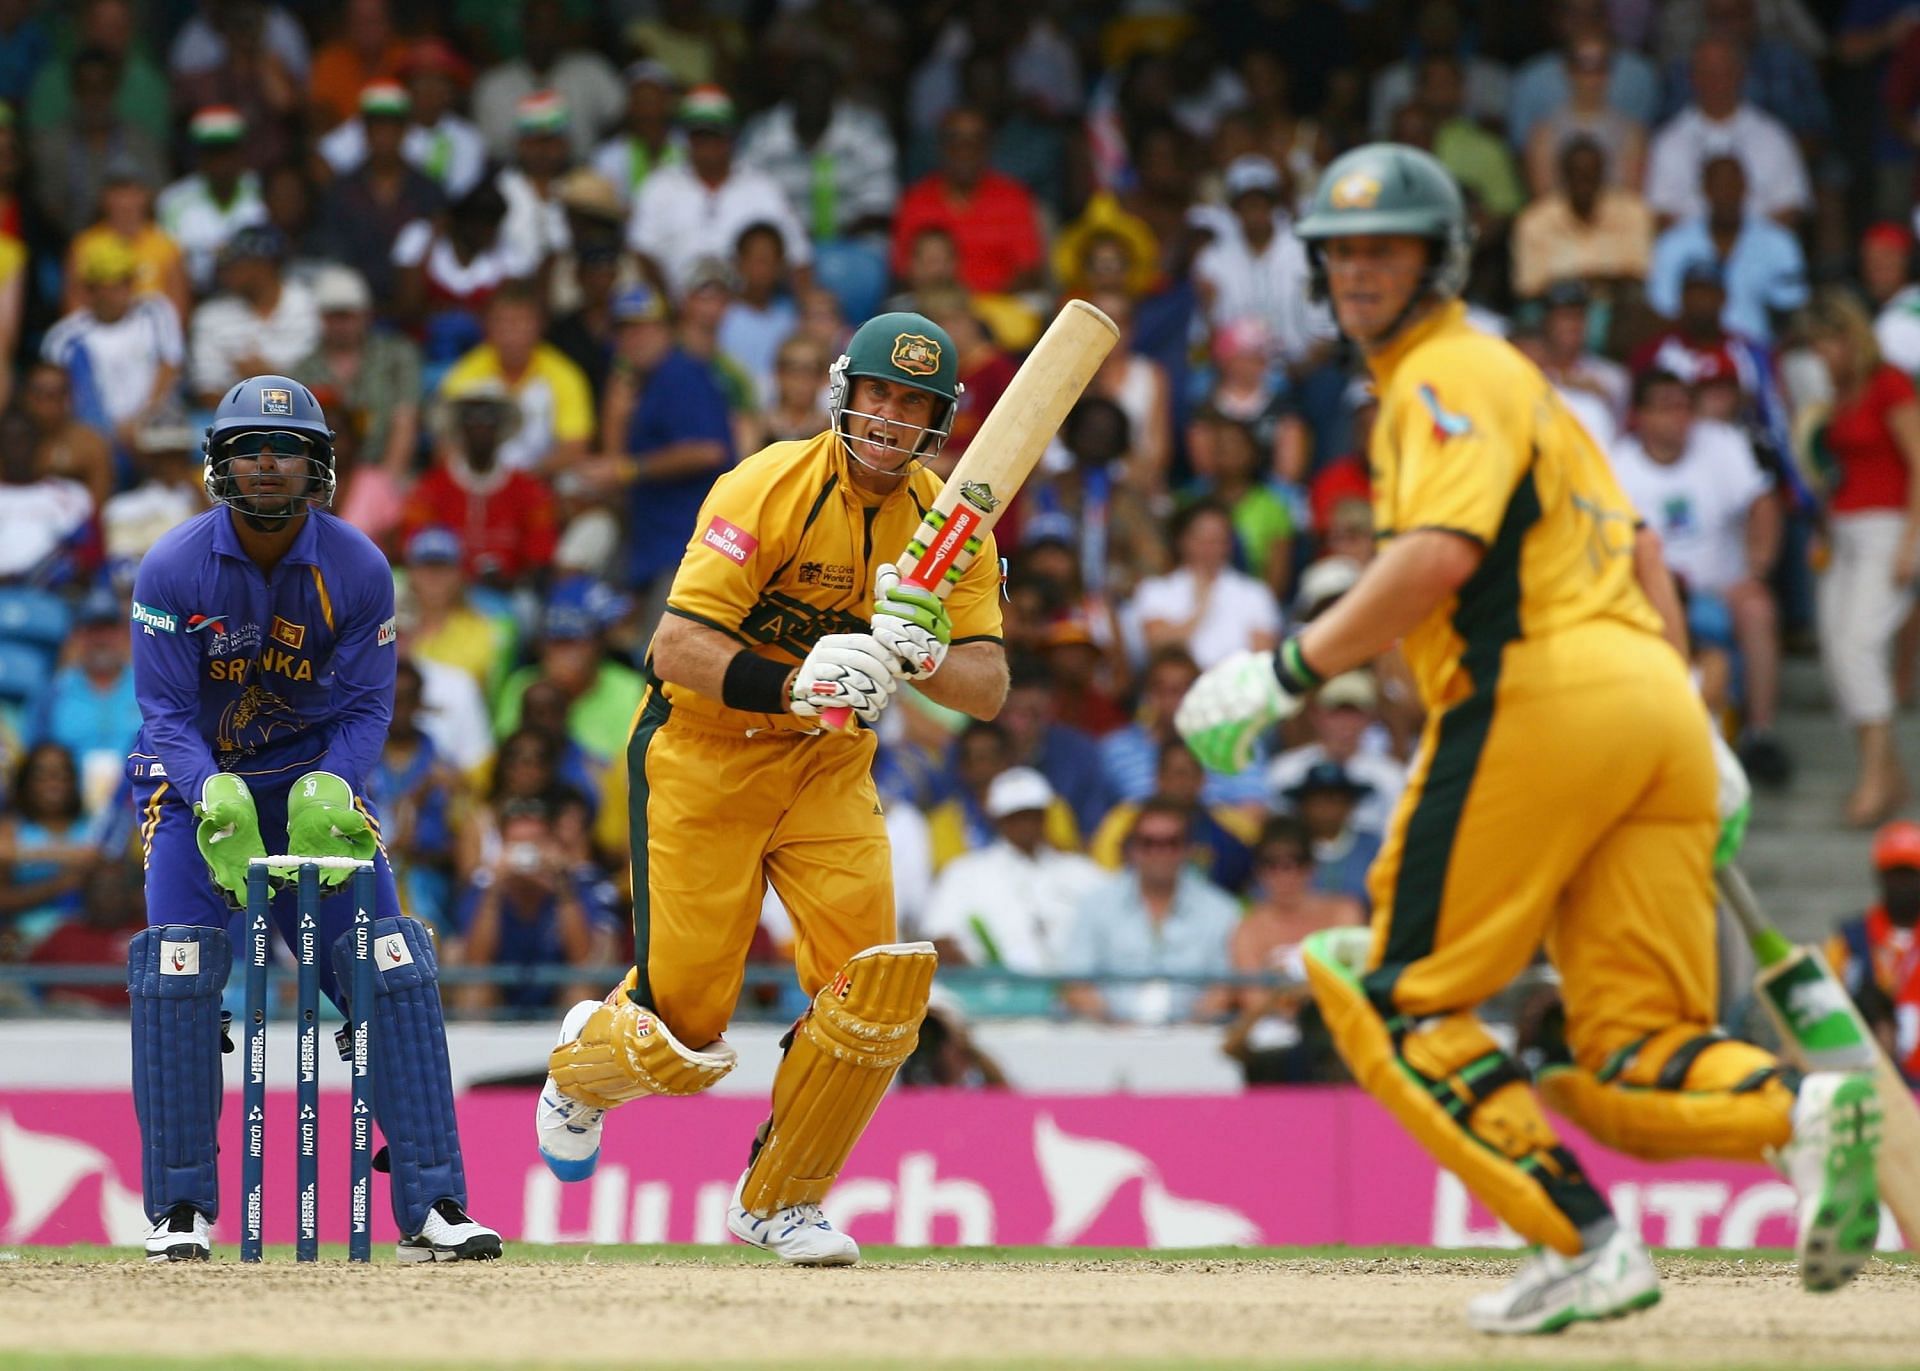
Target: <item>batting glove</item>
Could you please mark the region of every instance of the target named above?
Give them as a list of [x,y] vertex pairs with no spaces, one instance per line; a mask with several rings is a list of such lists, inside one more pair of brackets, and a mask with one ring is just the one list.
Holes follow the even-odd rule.
[[898,659],[897,674],[905,680],[921,680],[939,670],[951,642],[952,622],[944,601],[936,593],[903,584],[895,564],[883,563],[876,568],[875,582],[876,596],[871,625],[872,635]]
[[1718,777],[1717,809],[1720,826],[1714,857],[1714,867],[1716,871],[1733,861],[1742,847],[1751,814],[1751,784],[1739,759],[1714,722],[1710,718],[1708,722]]
[[789,711],[802,718],[816,718],[829,708],[846,708],[868,724],[876,721],[898,687],[896,654],[871,634],[835,634],[822,637],[812,648],[795,675],[790,689]]
[[235,909],[245,906],[248,874],[252,858],[265,855],[255,804],[244,778],[227,773],[217,773],[206,778],[194,810],[197,821],[195,840],[212,878]]
[[1246,769],[1261,734],[1273,724],[1296,713],[1303,697],[1283,687],[1274,669],[1274,653],[1245,651],[1233,655],[1205,671],[1194,683],[1175,712],[1176,727],[1194,753],[1208,769],[1230,775]]

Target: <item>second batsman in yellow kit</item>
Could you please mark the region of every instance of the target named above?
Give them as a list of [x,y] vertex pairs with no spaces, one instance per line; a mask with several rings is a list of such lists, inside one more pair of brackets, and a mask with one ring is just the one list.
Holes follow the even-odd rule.
[[648,688],[628,744],[635,922],[635,969],[606,1001],[583,1001],[566,1016],[538,1111],[539,1144],[551,1170],[568,1181],[592,1174],[607,1108],[645,1094],[697,1094],[731,1070],[735,1056],[724,1040],[768,883],[791,911],[798,977],[814,1004],[795,1027],[775,1079],[771,1118],[758,1135],[727,1220],[732,1234],[798,1264],[839,1265],[857,1261],[858,1246],[826,1219],[819,1206],[915,1039],[934,973],[931,944],[896,943],[891,864],[881,805],[870,774],[877,738],[871,729],[831,729],[822,714],[842,707],[873,723],[904,679],[936,701],[985,719],[996,714],[1008,687],[998,595],[998,561],[990,539],[946,601],[902,586],[887,558],[906,546],[941,485],[923,465],[949,432],[959,391],[953,342],[927,318],[885,314],[861,327],[832,371],[828,432],[769,447],[715,481],[678,570],[648,656]]
[[1274,653],[1244,654],[1209,669],[1181,704],[1178,725],[1208,765],[1237,771],[1263,728],[1293,712],[1315,686],[1400,642],[1429,715],[1406,788],[1370,877],[1373,927],[1314,935],[1305,958],[1318,1006],[1353,1075],[1492,1211],[1538,1248],[1508,1287],[1473,1299],[1468,1320],[1485,1332],[1538,1333],[1648,1307],[1661,1295],[1655,1266],[1545,1118],[1527,1072],[1490,1034],[1475,1012],[1544,950],[1561,976],[1567,1042],[1537,1083],[1548,1103],[1605,1144],[1647,1158],[1705,1155],[1779,1163],[1800,1193],[1802,1276],[1815,1291],[1843,1285],[1871,1253],[1877,1229],[1876,1102],[1868,1077],[1798,1073],[1718,1028],[1713,872],[1721,815],[1745,804],[1746,783],[1690,686],[1673,583],[1601,454],[1541,373],[1508,343],[1469,324],[1461,301],[1469,248],[1464,205],[1449,173],[1423,151],[1380,143],[1350,151],[1329,168],[1299,229],[1342,330],[1364,353],[1382,400],[1369,449],[1379,554],[1353,589]]

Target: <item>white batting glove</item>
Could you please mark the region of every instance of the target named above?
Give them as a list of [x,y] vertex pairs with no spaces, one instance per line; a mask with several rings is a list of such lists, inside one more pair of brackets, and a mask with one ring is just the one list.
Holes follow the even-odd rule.
[[1261,734],[1274,723],[1298,711],[1302,697],[1284,689],[1275,674],[1273,652],[1242,651],[1205,670],[1189,690],[1176,711],[1175,725],[1193,752],[1209,770],[1233,775],[1245,769]]
[[875,569],[875,601],[870,623],[873,636],[897,658],[896,671],[903,680],[921,680],[937,671],[945,658],[953,627],[944,602],[936,593],[902,585],[896,566],[884,562]]
[[835,634],[822,637],[810,651],[792,681],[789,705],[791,713],[804,718],[817,718],[828,708],[847,708],[868,724],[876,721],[898,687],[894,653],[871,634]]

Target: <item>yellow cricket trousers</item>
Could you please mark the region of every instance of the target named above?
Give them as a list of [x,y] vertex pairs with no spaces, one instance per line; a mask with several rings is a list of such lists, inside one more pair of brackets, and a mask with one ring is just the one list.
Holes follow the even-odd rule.
[[812,997],[857,951],[894,941],[895,920],[890,854],[880,803],[869,772],[877,740],[871,731],[814,737],[787,731],[725,732],[673,710],[657,689],[645,701],[628,744],[637,998],[655,1011],[682,1042],[697,1049],[715,1040],[727,1026],[742,987],[746,960],[769,881],[792,915],[799,984]]
[[1477,670],[1474,694],[1431,717],[1370,883],[1375,909],[1367,971],[1359,977],[1310,961],[1315,993],[1342,1053],[1360,1082],[1501,1218],[1528,1239],[1576,1253],[1579,1229],[1606,1217],[1608,1208],[1540,1112],[1525,1072],[1497,1045],[1472,1011],[1518,976],[1543,945],[1562,979],[1570,1061],[1540,1074],[1546,1101],[1605,1144],[1641,1156],[1709,1155],[1755,1160],[1787,1138],[1795,1078],[1763,1051],[1719,1032],[1711,859],[1717,831],[1715,770],[1704,714],[1678,655],[1657,637],[1605,620],[1537,640],[1515,640]]

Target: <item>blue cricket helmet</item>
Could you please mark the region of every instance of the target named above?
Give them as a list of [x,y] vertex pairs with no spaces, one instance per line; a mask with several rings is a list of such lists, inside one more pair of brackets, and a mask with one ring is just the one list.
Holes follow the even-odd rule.
[[203,484],[210,501],[235,506],[236,494],[226,470],[227,448],[233,439],[245,434],[271,432],[294,433],[307,439],[311,483],[306,498],[308,505],[330,506],[336,486],[333,434],[320,403],[304,384],[284,376],[268,374],[251,377],[236,384],[223,397],[203,438]]

